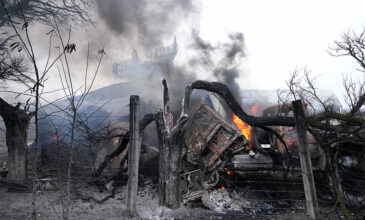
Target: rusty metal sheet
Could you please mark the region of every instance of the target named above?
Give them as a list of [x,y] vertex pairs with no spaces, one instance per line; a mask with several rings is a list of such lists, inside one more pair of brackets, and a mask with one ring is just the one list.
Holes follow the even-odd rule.
[[[297,154],[299,149],[298,146],[298,142],[297,135],[296,131],[294,127],[290,127],[278,126],[275,129],[283,138],[288,147],[289,150],[293,153]],[[313,152],[317,150],[317,144],[313,136],[308,132],[307,131],[307,136],[308,148],[309,152]],[[286,152],[285,151],[285,148],[280,141],[277,141],[278,151],[282,153]]]
[[191,157],[190,160],[201,165],[204,169],[208,169],[215,163],[222,153],[229,148],[233,151],[238,152],[240,148],[244,148],[248,143],[247,139],[236,129],[234,128],[219,115],[205,104],[202,104],[189,119],[187,126],[187,131],[185,134],[185,142]]

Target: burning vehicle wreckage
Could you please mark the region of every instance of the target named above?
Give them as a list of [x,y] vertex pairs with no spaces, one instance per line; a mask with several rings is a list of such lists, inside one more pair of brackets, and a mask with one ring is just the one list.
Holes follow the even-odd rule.
[[[164,97],[164,103],[165,109],[158,114],[147,114],[139,121],[140,135],[149,123],[156,121],[160,149],[142,144],[140,173],[148,173],[154,178],[158,177],[160,187],[172,180],[178,182],[178,190],[181,194],[181,200],[184,204],[202,197],[204,193],[219,186],[228,174],[262,171],[277,171],[300,170],[299,149],[296,131],[292,122],[287,122],[292,126],[279,126],[275,125],[258,127],[250,126],[244,122],[228,107],[235,106],[212,91],[203,101],[196,102],[194,107],[188,111],[191,91],[187,90],[183,103],[183,111],[175,126],[168,104],[168,93],[166,81],[164,81],[165,90]],[[128,179],[127,172],[129,132],[127,129],[119,130],[111,126],[110,130],[115,131],[121,137],[114,140],[113,147],[109,154],[105,152],[96,163],[96,170],[94,174],[93,183],[109,187],[111,180],[115,180],[113,184]],[[326,156],[323,149],[316,142],[311,133],[307,132],[308,149],[311,159],[314,171],[321,171],[326,173],[327,167]],[[261,112],[264,117],[269,117],[275,115],[289,116],[293,113],[290,104],[285,104],[268,107]],[[363,163],[361,156],[349,155],[342,158],[343,165],[352,168]],[[119,157],[113,161],[113,167],[119,171],[108,177],[103,176],[103,171],[112,159]],[[178,170],[178,175],[168,181],[163,167],[173,170]],[[253,105],[250,113],[254,116],[258,116],[258,107]],[[180,149],[167,149],[163,143],[180,146]],[[181,152],[177,159],[171,154],[172,151]],[[167,198],[160,192],[160,203]],[[178,166],[172,168],[173,160],[177,161]],[[163,165],[161,157],[169,163]],[[365,200],[360,198],[360,207]],[[349,193],[346,198],[354,197]],[[171,139],[164,140],[165,135]],[[189,117],[183,116],[189,112]],[[302,104],[304,110],[306,105]],[[177,136],[175,131],[179,132]]]
[[[221,97],[215,94],[210,94],[204,103],[199,105],[187,122],[187,130],[184,136],[185,146],[183,153],[183,163],[181,172],[183,197],[183,202],[186,203],[206,195],[206,191],[219,185],[221,176],[225,180],[227,176],[233,176],[248,173],[278,171],[285,175],[293,171],[301,171],[301,162],[299,156],[299,146],[297,133],[295,127],[281,126],[269,126],[270,131],[248,125],[235,115],[225,104]],[[339,160],[341,167],[345,168],[342,172],[342,177],[336,174],[342,183],[341,188],[344,198],[349,206],[358,207],[365,207],[365,197],[364,193],[356,194],[350,190],[344,190],[351,188],[363,189],[363,183],[353,176],[350,185],[344,178],[352,173],[363,173],[365,169],[364,150],[348,145],[352,149],[351,153],[343,152]],[[306,135],[308,151],[310,156],[313,171],[320,176],[324,176],[329,191],[334,195],[333,180],[329,173],[325,152],[317,142],[311,133],[307,131]],[[280,105],[269,106],[262,111],[263,117],[269,117],[275,115],[292,116],[293,112],[291,104],[285,103]],[[253,116],[258,116],[258,105],[252,105],[251,112]],[[305,112],[307,103],[303,103],[303,108]],[[225,188],[224,183],[221,188]],[[210,205],[205,204],[208,208]]]
[[[274,128],[278,133],[287,135],[283,139],[286,144],[281,143],[277,138],[270,133],[259,128],[252,127],[245,123],[229,110],[225,110],[217,95],[211,94],[208,98],[206,103],[200,104],[187,123],[187,130],[184,136],[185,144],[183,155],[183,168],[181,172],[184,197],[184,203],[203,195],[205,191],[214,187],[219,183],[220,177],[223,174],[231,175],[235,173],[255,171],[271,171],[278,170],[285,171],[290,167],[297,170],[300,169],[298,154],[298,144],[295,129],[291,128],[278,127]],[[314,167],[319,170],[324,168],[325,164],[325,160],[323,152],[315,142],[314,138],[308,133],[309,150],[312,156],[317,162]],[[252,113],[257,115],[257,104],[252,107]],[[294,154],[298,160],[289,160],[289,155]],[[231,120],[223,118],[222,115],[231,115]],[[220,112],[216,110],[220,108]]]
[[[170,111],[167,84],[164,80],[164,110],[157,110],[154,114],[148,113],[140,117],[138,133],[141,144],[138,182],[140,189],[154,200],[157,188],[159,204],[170,208],[176,208],[183,204],[191,207],[197,204],[219,212],[226,203],[230,207],[226,209],[239,211],[256,214],[256,210],[268,208],[270,212],[283,209],[283,206],[299,210],[304,210],[301,205],[304,197],[302,183],[294,184],[296,192],[301,192],[300,200],[284,200],[291,195],[283,186],[274,186],[271,181],[282,181],[288,175],[294,175],[292,171],[301,171],[298,140],[290,104],[277,105],[260,108],[254,104],[246,104],[244,112],[225,84],[197,81],[186,89],[181,112],[173,113],[180,118],[174,120]],[[93,145],[94,157],[87,161],[85,157],[89,152],[74,153],[74,175],[84,187],[76,187],[76,197],[84,201],[102,203],[111,198],[124,199],[127,187],[122,186],[131,180],[128,169],[133,162],[130,152],[133,138],[128,119],[124,119],[117,122],[110,122],[105,133],[101,135],[99,144]],[[341,188],[345,200],[354,202],[346,204],[362,208],[365,207],[364,182],[357,183],[353,177],[348,175],[360,170],[365,171],[364,149],[348,145],[344,148],[356,153],[339,155],[340,165],[346,168],[347,173],[341,173],[342,183]],[[53,140],[52,144],[41,146],[41,167],[57,167],[57,175],[63,175],[61,172],[67,169],[61,158],[68,158],[68,145],[56,136]],[[315,174],[331,174],[328,170],[328,156],[310,133],[306,132],[308,147],[314,171],[320,171]],[[41,171],[44,183],[41,187],[58,189],[48,170],[46,175]],[[207,95],[195,97],[190,106],[190,95],[193,89],[204,89],[208,91]],[[323,185],[328,185],[332,194],[331,201],[336,199],[335,182],[328,178]],[[277,121],[263,123],[260,119],[273,119],[283,116]],[[260,182],[256,184],[246,183],[255,181],[250,175],[257,175]],[[98,190],[93,187],[85,187],[83,180],[87,180],[90,185],[97,186]],[[266,174],[272,175],[267,183],[265,178]],[[81,162],[86,163],[78,169],[76,169]],[[256,123],[251,121],[250,117],[255,117]],[[356,186],[358,191],[349,191]],[[93,170],[90,169],[90,163],[94,164]],[[12,187],[19,190],[19,185]],[[299,179],[297,174],[295,182]],[[215,89],[210,89],[211,84]],[[145,112],[151,112],[151,108]],[[92,138],[98,140],[98,136]],[[305,109],[305,104],[301,107]],[[271,189],[273,193],[269,195]]]

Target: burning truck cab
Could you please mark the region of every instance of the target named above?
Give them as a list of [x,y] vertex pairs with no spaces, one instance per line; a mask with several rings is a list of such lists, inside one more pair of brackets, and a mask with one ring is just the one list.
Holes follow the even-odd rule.
[[241,133],[224,120],[219,114],[212,110],[209,106],[202,104],[199,107],[188,123],[187,127],[189,128],[185,134],[185,143],[187,147],[187,160],[192,164],[199,164],[204,171],[212,171],[218,167],[222,167],[227,161],[226,159],[230,158],[234,155],[242,153],[249,150],[249,140]]
[[[250,126],[246,124],[224,106],[217,96],[209,94],[207,102],[199,104],[189,119],[184,139],[186,147],[183,158],[183,170],[182,175],[187,181],[186,187],[190,190],[194,186],[199,185],[206,189],[215,186],[218,182],[220,173],[246,171],[273,170],[283,170],[289,168],[300,169],[300,164],[298,154],[298,143],[296,133],[294,128],[286,127],[273,127],[283,138],[286,143],[286,147],[270,133],[261,129]],[[318,170],[324,167],[325,162],[324,158],[324,154],[314,140],[311,134],[307,135],[314,168]],[[254,105],[252,109],[252,113],[257,115],[258,107]],[[277,110],[278,107],[270,107],[271,110]]]

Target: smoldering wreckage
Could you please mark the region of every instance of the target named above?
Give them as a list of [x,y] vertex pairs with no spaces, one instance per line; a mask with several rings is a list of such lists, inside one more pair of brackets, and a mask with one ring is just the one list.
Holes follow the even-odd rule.
[[[259,174],[257,179],[264,181],[268,173],[273,179],[284,179],[284,183],[297,172],[301,170],[297,133],[295,127],[279,126],[259,127],[251,126],[239,118],[232,109],[235,101],[233,96],[226,100],[227,96],[212,91],[205,97],[189,105],[192,87],[187,86],[181,113],[170,113],[169,94],[166,81],[164,79],[164,109],[140,117],[137,133],[140,141],[140,149],[132,149],[134,137],[129,122],[110,122],[106,129],[106,138],[97,141],[91,154],[87,148],[78,150],[74,155],[74,175],[81,179],[88,173],[93,176],[87,177],[89,186],[93,186],[108,193],[105,197],[97,198],[76,189],[76,196],[84,201],[102,203],[111,198],[121,198],[118,194],[123,186],[129,185],[122,199],[128,198],[131,170],[130,162],[139,164],[134,179],[140,188],[154,189],[154,195],[158,194],[159,204],[174,209],[182,205],[204,207],[216,211],[242,211],[250,216],[256,216],[261,213],[270,214],[284,208],[290,210],[293,206],[300,210],[306,206],[292,203],[275,195],[267,201],[263,199],[275,184],[261,188],[252,188],[251,181],[255,183],[255,174]],[[67,168],[60,158],[67,158],[69,151],[67,145],[58,136],[54,136],[52,141],[42,145],[39,158],[41,171],[38,186],[41,190],[57,190],[54,176]],[[306,132],[308,151],[311,158],[313,171],[317,177],[326,174],[326,155],[310,133]],[[261,110],[257,105],[250,106],[251,115],[269,117],[273,115],[292,116],[294,112],[290,102],[279,105],[273,105]],[[364,171],[364,158],[359,150],[355,154],[341,155],[340,162],[349,172]],[[364,207],[365,201],[360,182],[358,194],[346,193],[347,198],[352,200],[352,205],[358,208]],[[20,191],[30,188],[21,184],[8,183],[9,189]],[[157,137],[158,146],[152,146],[141,137]],[[223,84],[199,81],[195,84],[205,84],[224,86]],[[330,189],[331,179],[324,175]],[[238,189],[243,187],[250,187],[244,193]],[[155,124],[155,129],[148,129],[148,124]],[[6,168],[4,164],[1,175],[6,175]],[[302,108],[306,113],[306,103],[302,103]],[[245,199],[248,195],[254,195],[254,199]],[[86,160],[84,155],[94,155]]]
[[[349,118],[326,121],[326,115],[318,115],[315,122],[306,127],[305,118],[312,120],[306,103],[299,102],[264,105],[249,103],[239,95],[240,86],[233,85],[238,74],[236,61],[245,56],[243,48],[244,39],[242,33],[233,33],[228,36],[231,42],[214,45],[201,39],[197,31],[192,34],[194,42],[191,46],[199,53],[188,62],[191,69],[208,69],[220,83],[193,80],[172,63],[179,50],[175,37],[171,46],[154,49],[147,59],[141,59],[134,48],[131,60],[113,64],[113,77],[128,80],[126,84],[115,84],[107,88],[115,88],[115,92],[107,92],[99,96],[104,101],[114,96],[114,102],[105,104],[105,109],[112,104],[124,109],[131,108],[116,117],[107,117],[111,111],[103,111],[100,116],[111,120],[107,125],[103,124],[99,130],[91,130],[82,118],[104,108],[85,102],[87,106],[78,113],[76,130],[77,142],[69,139],[70,124],[65,122],[64,115],[51,116],[39,121],[41,131],[37,133],[36,144],[26,143],[19,148],[26,150],[21,168],[27,168],[27,181],[14,181],[8,167],[14,168],[14,162],[5,157],[0,143],[0,219],[63,219],[91,219],[117,219],[134,217],[147,219],[308,219],[307,213],[313,219],[332,218],[363,219],[365,207],[365,158],[364,137],[354,137],[357,133],[365,134],[363,109],[359,110],[365,103],[365,95],[359,98],[360,107]],[[130,6],[122,13],[116,6],[116,1],[99,1],[103,19],[109,19],[112,24],[137,20],[146,31],[119,34],[134,38],[143,37],[157,43],[151,30],[162,31],[169,35],[175,31],[160,25],[170,16],[175,17],[178,13],[169,5],[159,4],[152,7],[138,6],[137,14]],[[163,93],[157,95],[159,104],[162,100],[164,105],[148,106],[149,97],[129,89],[127,84],[134,84],[133,80],[147,81],[160,75],[168,79],[162,81]],[[358,130],[349,134],[347,139],[324,145],[319,136],[327,137],[334,126]],[[163,15],[153,19],[159,28],[147,21],[151,19],[148,12],[153,7],[159,8]],[[72,51],[75,47],[75,43],[67,45],[65,49]],[[129,24],[111,26],[127,28],[135,27]],[[189,0],[170,5],[188,5]],[[215,53],[222,54],[222,59],[213,59]],[[319,217],[319,204],[324,214]],[[108,6],[118,13],[109,13]],[[168,86],[173,89],[171,100]],[[135,83],[143,91],[142,83]],[[8,154],[10,159],[14,155],[14,151]],[[177,27],[175,22],[165,22]],[[90,93],[91,100],[97,96]],[[205,92],[197,95],[196,90]],[[20,104],[13,107],[18,111]],[[61,99],[59,106],[65,106]],[[191,98],[194,89],[196,96]],[[129,94],[137,94],[142,97],[133,96]],[[27,28],[27,21],[22,28]]]

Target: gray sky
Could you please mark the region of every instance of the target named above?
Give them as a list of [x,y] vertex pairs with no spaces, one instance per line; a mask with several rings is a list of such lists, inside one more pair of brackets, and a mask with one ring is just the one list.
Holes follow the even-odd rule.
[[[308,0],[304,1],[286,0],[275,1],[271,0],[205,0],[196,0],[198,6],[193,13],[187,13],[190,9],[189,7],[179,10],[179,15],[167,16],[170,22],[163,26],[160,22],[164,21],[164,14],[171,12],[157,7],[148,1],[149,6],[142,10],[144,16],[139,19],[150,19],[149,10],[153,11],[159,15],[157,24],[153,24],[149,31],[156,34],[154,41],[160,41],[165,45],[170,44],[176,34],[179,45],[179,52],[175,62],[179,65],[187,65],[187,61],[191,52],[188,47],[192,40],[191,29],[199,30],[200,37],[213,45],[228,41],[228,35],[233,32],[242,32],[245,39],[245,55],[243,62],[239,63],[239,85],[244,89],[272,89],[285,88],[285,82],[296,67],[306,67],[313,71],[313,75],[320,75],[317,86],[321,89],[333,91],[342,101],[343,95],[342,74],[351,73],[360,80],[364,80],[364,74],[355,71],[358,66],[352,59],[331,57],[328,53],[329,46],[340,37],[343,32],[350,29],[359,30],[365,26],[365,1],[355,0],[340,1],[336,0],[320,1]],[[97,50],[105,46],[107,54],[102,65],[94,89],[117,83],[112,77],[111,68],[111,63],[130,58],[133,48],[137,49],[140,53],[140,57],[144,57],[143,47],[138,43],[143,36],[132,35],[137,39],[131,39],[130,32],[117,34],[108,27],[100,16],[96,15],[95,25],[83,29],[75,28],[73,34],[73,40],[78,46],[78,52],[70,55],[70,59],[73,64],[74,82],[77,88],[81,87],[84,81],[83,73],[86,65],[86,44],[90,43],[92,54],[91,72],[95,69],[97,61]],[[49,47],[43,43],[48,42],[46,33],[50,31],[48,27],[36,27],[38,31],[31,32],[36,45],[36,49],[39,54],[47,54]],[[47,90],[53,90],[61,87],[56,68],[50,75]],[[196,70],[199,79],[216,80],[207,72]],[[41,58],[40,63],[44,65],[47,55]],[[136,25],[134,21],[126,19],[128,24]],[[168,1],[164,8],[172,7]],[[163,29],[162,35],[159,27],[160,23]],[[20,85],[14,84],[15,90]],[[105,4],[104,0],[100,0],[101,4]],[[108,0],[112,3],[119,1]],[[112,17],[113,21],[119,20]],[[160,0],[155,2],[165,2]]]
[[319,1],[309,0],[305,1],[283,0],[275,1],[269,0],[265,1],[261,0],[254,1],[244,0],[212,0],[203,2],[200,23],[200,32],[203,38],[213,41],[218,41],[224,38],[230,31],[243,31],[245,37],[247,58],[242,64],[242,69],[245,74],[241,74],[239,81],[243,88],[258,89],[271,89],[284,88],[289,75],[296,67],[308,67],[316,75],[320,75],[317,86],[322,89],[331,90],[337,94],[338,98],[342,99],[342,74],[352,73],[364,81],[364,75],[355,71],[358,66],[352,59],[331,57],[328,53],[329,46],[345,31],[351,29],[360,30],[365,24],[365,1],[352,0],[348,1],[324,0]]
[[[84,29],[75,27],[72,40],[77,44],[78,51],[70,56],[73,63],[74,81],[77,87],[82,85],[84,81],[83,74],[86,63],[86,45],[90,42],[92,56],[91,71],[95,68],[97,61],[97,50],[104,46],[107,53],[101,67],[94,89],[102,87],[118,82],[112,78],[111,67],[112,63],[121,61],[130,58],[133,48],[138,50],[142,59],[151,48],[143,48],[143,40],[151,38],[156,42],[160,41],[165,45],[171,44],[174,35],[178,36],[179,52],[176,58],[176,64],[186,66],[190,55],[195,52],[188,49],[192,41],[191,29],[199,30],[200,37],[213,45],[228,41],[228,35],[233,32],[242,32],[245,39],[245,56],[239,64],[239,85],[244,89],[272,89],[285,88],[285,82],[296,67],[300,68],[305,67],[313,71],[313,75],[319,75],[317,86],[322,89],[333,91],[341,101],[343,92],[342,79],[342,74],[351,73],[364,81],[364,74],[354,71],[358,66],[352,59],[331,57],[328,53],[329,46],[340,37],[343,32],[350,29],[360,30],[365,24],[365,1],[350,0],[346,1],[317,1],[309,0],[305,1],[283,0],[278,1],[268,0],[211,0],[207,1],[196,0],[197,6],[193,13],[187,13],[191,8],[180,9],[178,14],[170,15],[166,17],[169,21],[164,24],[164,15],[170,11],[160,8],[169,8],[171,4],[159,7],[147,1],[148,5],[139,12],[143,17],[133,16],[123,22],[132,27],[139,25],[134,20],[154,22],[148,26],[149,36],[133,29],[118,33],[112,30],[111,26],[106,25],[105,18],[95,13],[95,24]],[[31,32],[40,54],[45,54],[40,63],[45,64],[48,47],[44,43],[47,39],[48,27],[38,27],[37,32]],[[55,85],[59,85],[58,73],[55,68],[49,78],[47,90],[54,90]],[[211,73],[194,69],[199,79],[214,80]],[[129,10],[115,0],[100,1],[101,4],[111,3],[110,8],[114,8],[112,3],[119,4],[117,12],[124,9]],[[111,21],[118,23],[124,19],[112,16]],[[152,14],[149,10],[160,16],[151,20]],[[165,2],[161,0],[156,0],[151,2]],[[134,2],[128,0],[121,2]]]
[[[242,32],[245,39],[245,49],[246,55],[239,68],[240,76],[238,80],[241,88],[252,89],[272,89],[285,88],[285,83],[293,69],[306,67],[311,70],[314,76],[319,75],[317,86],[321,89],[333,91],[342,101],[343,95],[342,75],[350,73],[364,81],[363,73],[356,72],[357,64],[350,58],[339,58],[333,57],[328,54],[329,47],[334,41],[339,39],[343,32],[351,29],[358,30],[365,26],[365,1],[350,0],[346,1],[332,0],[323,0],[319,1],[309,0],[305,1],[285,0],[211,0],[207,1],[197,0],[197,13],[190,14],[185,18],[177,17],[176,28],[169,27],[161,37],[160,41],[167,45],[171,43],[174,35],[176,35],[179,43],[179,52],[176,59],[177,64],[186,65],[191,52],[188,46],[192,42],[191,29],[197,29],[202,38],[214,45],[220,42],[227,42],[229,34],[233,32]],[[110,77],[111,63],[130,58],[133,47],[138,50],[142,59],[149,50],[143,51],[141,44],[137,44],[138,40],[133,40],[123,33],[119,35],[109,29],[102,18],[97,16],[95,26],[86,30],[81,29],[75,32],[74,36],[82,36],[75,39],[80,48],[88,42],[95,47],[101,47],[101,43],[106,47],[107,55],[104,60],[100,75],[94,89],[115,83],[116,81]],[[200,79],[214,80],[209,73],[197,69],[197,74]],[[146,14],[143,19],[149,20],[150,15]],[[84,67],[81,61],[81,72]],[[144,34],[137,32],[133,35]],[[136,39],[144,36],[135,36]],[[82,83],[82,74],[79,75]],[[152,3],[150,7],[156,7]],[[152,37],[158,38],[158,35]]]

